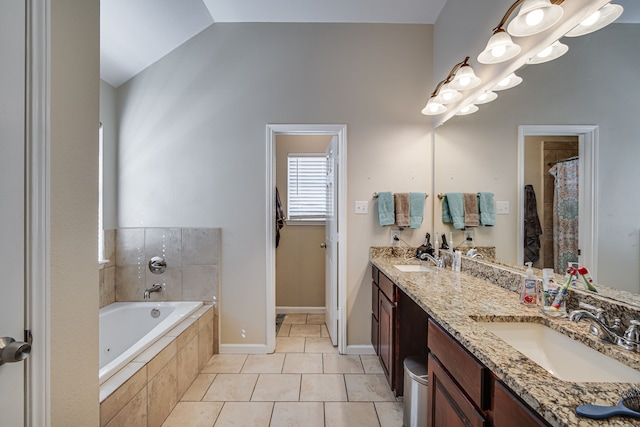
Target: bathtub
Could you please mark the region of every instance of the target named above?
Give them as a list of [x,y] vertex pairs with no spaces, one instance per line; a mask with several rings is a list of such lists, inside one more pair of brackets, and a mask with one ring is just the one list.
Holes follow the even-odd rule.
[[104,307],[99,310],[99,384],[103,383],[155,342],[176,325],[189,316],[202,306],[203,302],[116,302]]

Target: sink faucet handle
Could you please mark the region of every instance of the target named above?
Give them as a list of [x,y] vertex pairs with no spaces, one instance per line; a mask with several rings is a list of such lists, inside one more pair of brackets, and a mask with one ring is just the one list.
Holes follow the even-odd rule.
[[579,307],[597,312],[600,311],[604,311],[600,308],[598,308],[590,304],[580,301],[579,303]]

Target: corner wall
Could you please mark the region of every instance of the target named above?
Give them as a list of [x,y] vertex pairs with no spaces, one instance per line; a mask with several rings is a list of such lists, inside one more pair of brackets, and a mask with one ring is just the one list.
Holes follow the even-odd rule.
[[[370,279],[368,259],[369,246],[389,244],[389,230],[377,226],[377,208],[371,193],[378,191],[431,191],[431,121],[420,113],[431,87],[432,25],[330,24],[214,24],[119,88],[118,222],[120,227],[221,227],[225,237],[222,243],[220,311],[222,344],[266,345],[266,322],[266,220],[265,215],[266,125],[270,123],[346,123],[348,127],[348,220],[347,252],[348,343],[352,346],[370,344]],[[429,204],[422,229],[402,232],[404,240],[418,244],[431,224]],[[370,201],[370,215],[353,215],[355,200]]]
[[50,395],[51,427],[99,425],[98,384],[98,315],[97,221],[99,92],[99,0],[52,0],[50,4],[50,181],[50,337]]

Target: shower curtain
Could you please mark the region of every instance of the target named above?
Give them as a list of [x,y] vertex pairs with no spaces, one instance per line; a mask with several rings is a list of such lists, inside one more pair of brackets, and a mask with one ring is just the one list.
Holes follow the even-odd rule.
[[560,161],[549,170],[549,173],[555,177],[555,184],[553,210],[553,221],[555,262],[554,267],[555,271],[561,273],[565,272],[569,262],[578,262],[578,159],[566,161]]

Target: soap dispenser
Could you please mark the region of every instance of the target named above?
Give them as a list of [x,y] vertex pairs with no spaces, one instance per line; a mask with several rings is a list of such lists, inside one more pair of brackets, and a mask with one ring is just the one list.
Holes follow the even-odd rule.
[[532,262],[526,262],[527,267],[523,281],[520,296],[520,302],[528,306],[537,306],[537,293],[536,284],[537,280],[533,273],[532,266]]

